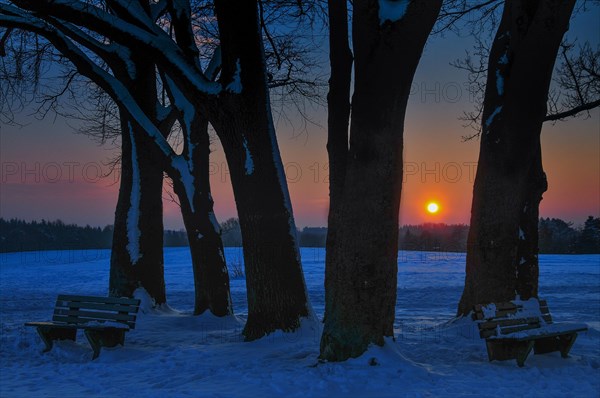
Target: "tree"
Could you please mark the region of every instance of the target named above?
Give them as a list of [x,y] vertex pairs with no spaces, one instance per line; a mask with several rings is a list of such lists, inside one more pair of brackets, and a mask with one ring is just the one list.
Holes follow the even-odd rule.
[[[106,125],[104,109],[93,115],[82,117],[85,123],[94,122],[89,128],[101,142],[121,136],[122,150],[120,157],[120,186],[116,209],[112,243],[111,268],[109,282],[109,294],[119,297],[132,295],[138,287],[143,287],[157,305],[167,302],[164,281],[162,203],[161,198],[163,171],[147,151],[141,150],[132,141],[131,125],[124,118],[121,124],[117,117],[115,125]],[[57,104],[61,95],[68,92],[73,100],[85,105],[81,97],[89,93],[82,94],[75,86],[81,78],[72,67],[61,65],[65,69],[63,87],[59,87],[57,93],[52,93],[52,89],[41,90],[44,65],[57,58],[57,54],[36,36],[28,32],[17,32],[9,29],[4,32],[2,43],[4,56],[15,62],[13,71],[5,62],[1,77],[9,83],[3,91],[2,115],[11,114],[11,104],[18,104],[22,107],[27,106],[25,90],[29,89],[42,95],[39,111],[43,116],[51,110],[63,115]],[[147,84],[139,84],[145,74],[143,58],[138,56],[138,76],[135,80],[128,76],[125,65],[112,62],[113,68],[138,97],[151,99],[156,95],[152,91],[154,79]],[[98,124],[102,125],[101,133],[93,128]],[[90,98],[97,93],[91,89]],[[15,123],[10,116],[6,122]],[[153,64],[150,71],[153,75]]]
[[541,253],[566,253],[564,254],[574,253],[575,249],[575,245],[578,234],[576,230],[572,228],[572,224],[559,219],[541,218],[539,222],[539,248]]
[[[354,57],[354,91],[350,116],[349,103],[351,60],[347,34],[347,3],[330,0],[329,4],[331,64],[330,92],[328,98],[329,116],[328,148],[330,163],[330,206],[326,266],[326,301],[324,330],[321,340],[320,357],[325,360],[338,361],[361,355],[371,343],[383,345],[384,337],[393,335],[397,284],[398,218],[402,180],[403,123],[412,80],[426,41],[441,7],[441,1],[382,1],[366,0],[353,2],[352,28]],[[350,120],[350,140],[348,148],[348,116]]]
[[[217,224],[212,212],[212,200],[208,187],[208,137],[206,133],[206,145],[197,147],[197,152],[206,154],[206,166],[200,162],[196,174],[207,173],[204,180],[188,178],[195,175],[186,154],[177,157],[164,140],[169,133],[176,116],[184,117],[176,105],[164,106],[157,101],[157,94],[155,64],[136,49],[129,49],[115,42],[107,45],[100,40],[66,23],[60,24],[56,28],[40,19],[30,17],[14,7],[4,6],[8,22],[43,35],[86,76],[105,89],[109,87],[119,108],[122,140],[122,175],[116,214],[111,262],[110,295],[130,296],[138,286],[145,287],[158,304],[165,301],[162,251],[163,244],[161,199],[163,168],[176,180],[175,189],[184,204],[184,218],[190,237],[196,290],[195,313],[201,313],[208,309],[218,316],[232,314],[228,276]],[[110,75],[98,67],[91,58],[73,43],[79,43],[109,66],[114,76]],[[145,121],[139,124],[131,115],[132,105]],[[148,134],[149,129],[160,139],[159,150]],[[127,14],[113,2],[111,10],[116,15]],[[135,3],[148,16],[150,11],[144,7],[144,0]],[[199,217],[188,209],[193,209],[195,204],[205,217]],[[199,243],[203,235],[208,237]],[[130,107],[122,105],[125,100]],[[115,89],[122,95],[116,96]]]
[[270,105],[263,45],[256,1],[244,1],[235,8],[221,0],[216,0],[215,4],[222,50],[222,78],[233,83],[223,92],[211,122],[222,142],[229,166],[242,234],[247,282],[248,306],[248,320],[243,332],[247,340],[254,340],[277,329],[290,331],[300,327],[300,318],[309,316],[309,304],[301,265],[295,225],[288,189],[276,139]]
[[600,218],[595,218],[590,215],[585,222],[584,227],[577,243],[577,252],[585,254],[600,253]]
[[475,304],[513,300],[517,294],[524,299],[538,296],[538,230],[539,204],[547,187],[546,177],[542,167],[540,137],[542,125],[547,114],[547,101],[554,65],[576,1],[543,0],[528,2],[517,0],[507,0],[489,56],[487,79],[482,115],[480,155],[475,183],[468,241],[465,286],[458,308],[459,314],[468,314]]
[[[182,106],[190,105],[184,124],[195,126],[194,117],[204,117],[213,125],[223,144],[228,161],[242,229],[249,296],[249,316],[244,332],[247,339],[258,338],[276,329],[293,330],[299,326],[300,318],[309,314],[309,305],[301,269],[292,210],[275,136],[270,109],[264,55],[256,0],[234,9],[216,3],[222,59],[218,81],[211,80],[196,58],[197,50],[189,2],[162,1],[150,6],[152,17],[170,7],[174,39],[134,3],[122,0],[113,0],[110,5],[120,8],[126,17],[115,16],[92,4],[70,0],[41,1],[15,0],[16,7],[0,5],[3,16],[0,20],[6,26],[32,30],[44,36],[75,64],[81,73],[91,79],[110,95],[144,131],[156,152],[164,162],[165,170],[181,182],[186,197],[195,199],[194,179],[194,159],[186,153],[175,154],[156,126],[118,79],[98,67],[78,46],[99,55],[104,61],[111,57],[123,58],[124,51],[110,51],[110,57],[103,57],[97,51],[99,46],[106,51],[104,43],[91,40],[81,29],[92,31],[109,39],[113,50],[116,44],[125,48],[134,48],[152,57],[158,69],[166,77],[162,82],[181,94]],[[253,197],[259,191],[263,200]],[[190,128],[189,137],[195,136]],[[209,199],[209,192],[202,192]]]
[[230,218],[221,224],[222,236],[224,246],[235,247],[243,247],[241,232],[238,218]]

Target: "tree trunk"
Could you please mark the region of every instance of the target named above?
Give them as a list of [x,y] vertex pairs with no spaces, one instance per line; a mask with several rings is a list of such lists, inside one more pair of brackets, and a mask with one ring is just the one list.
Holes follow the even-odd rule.
[[538,288],[539,266],[538,256],[539,250],[539,235],[538,231],[539,221],[539,205],[542,199],[542,195],[547,189],[547,179],[542,167],[541,150],[541,146],[538,145],[531,169],[528,176],[524,190],[524,203],[522,212],[520,216],[519,223],[520,232],[517,253],[517,261],[514,265],[517,271],[517,282],[516,293],[521,299],[526,300],[532,297],[538,297]]
[[139,150],[138,146],[132,145],[132,135],[135,136],[136,125],[129,122],[128,118],[121,113],[122,137],[121,178],[115,218],[110,269],[109,289],[110,295],[118,297],[124,296],[131,297],[138,287],[143,287],[154,300],[156,304],[166,303],[163,257],[162,185],[163,181],[163,170],[147,151]]
[[189,125],[183,127],[186,131],[185,135],[190,137],[190,141],[184,144],[184,153],[189,155],[186,160],[193,159],[193,164],[190,171],[193,181],[191,188],[186,185],[181,177],[173,174],[174,190],[178,197],[190,247],[194,274],[195,296],[194,314],[200,314],[207,310],[217,316],[224,316],[233,314],[230,292],[229,277],[224,254],[220,228],[214,213],[209,178],[209,146],[208,121],[202,117],[193,117]]
[[[165,284],[164,280],[162,200],[163,168],[161,163],[156,160],[152,144],[146,136],[146,132],[133,122],[125,110],[120,111],[121,124],[122,150],[120,188],[115,217],[109,286],[110,296],[131,296],[136,288],[143,287],[154,300],[156,304],[166,303]],[[121,80],[125,82],[141,107],[151,119],[156,120],[156,84],[154,64],[147,62],[142,54],[134,54],[132,59],[136,66],[135,76],[131,77],[126,70],[117,70]]]
[[221,0],[215,2],[218,19],[222,52],[222,65],[221,80],[227,91],[221,94],[217,106],[213,107],[211,121],[222,142],[229,166],[243,239],[248,301],[248,319],[243,332],[246,340],[254,340],[278,329],[291,332],[300,326],[300,318],[309,316],[309,304],[301,264],[292,209],[274,129],[266,80],[266,69],[256,1],[237,2],[235,7]]
[[[336,263],[332,256],[335,252],[338,213],[345,178],[348,152],[348,132],[350,112],[350,94],[353,57],[349,46],[348,29],[348,14],[347,1],[329,0],[328,4],[330,59],[331,70],[329,82],[329,92],[327,97],[328,107],[328,141],[327,145],[329,164],[329,186],[330,196],[329,201],[328,230],[326,244],[326,263]],[[326,267],[325,280],[325,292],[332,290],[331,285],[334,281],[331,267]]]
[[[224,316],[233,314],[230,292],[229,276],[225,259],[220,228],[214,213],[209,177],[209,166],[210,144],[208,129],[208,120],[199,106],[191,101],[195,96],[193,90],[181,90],[172,80],[166,88],[171,91],[171,100],[180,112],[179,119],[183,131],[184,141],[182,170],[167,163],[167,172],[173,180],[174,190],[178,197],[190,248],[194,276],[195,294],[194,314],[200,314],[207,310],[217,316]],[[196,38],[192,26],[192,13],[189,2],[170,2],[168,5],[172,20],[172,26],[178,46],[190,64],[199,66],[199,52],[195,42]],[[189,179],[183,178],[182,171]]]
[[458,310],[459,314],[468,314],[475,304],[513,300],[518,293],[524,298],[537,297],[538,275],[538,235],[537,230],[539,203],[547,185],[542,166],[540,136],[553,69],[560,43],[568,25],[575,1],[543,0],[536,1],[508,0],[505,5],[503,16],[490,53],[483,115],[480,154],[474,189],[467,253],[465,286]]
[[[383,345],[385,336],[393,336],[397,284],[398,218],[402,181],[403,124],[412,80],[426,41],[441,7],[441,1],[410,2],[405,14],[394,20],[381,20],[377,1],[364,1],[354,2],[353,25],[353,39],[355,54],[355,90],[353,95],[349,150],[341,194],[329,209],[335,216],[335,224],[328,227],[335,238],[326,259],[327,274],[326,309],[325,325],[321,342],[321,358],[334,362],[361,355],[371,343]],[[339,181],[330,190],[336,192]],[[334,148],[330,144],[330,157]],[[346,145],[341,139],[338,145]]]

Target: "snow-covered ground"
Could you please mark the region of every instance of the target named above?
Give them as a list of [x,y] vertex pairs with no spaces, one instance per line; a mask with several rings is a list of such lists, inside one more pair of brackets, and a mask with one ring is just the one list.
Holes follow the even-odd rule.
[[[518,368],[514,361],[488,362],[484,342],[479,338],[470,321],[451,322],[461,291],[464,275],[464,254],[401,252],[399,259],[396,340],[389,340],[383,348],[373,347],[363,357],[338,364],[317,364],[320,324],[306,322],[298,333],[290,334],[276,333],[253,343],[243,343],[240,334],[246,314],[245,285],[243,278],[232,279],[232,294],[237,317],[220,319],[207,315],[196,317],[190,315],[193,305],[193,285],[188,250],[184,248],[166,249],[165,264],[169,308],[140,314],[136,329],[127,334],[125,347],[104,349],[97,360],[91,361],[92,351],[81,333],[77,342],[58,342],[50,353],[42,354],[43,345],[34,329],[24,327],[23,322],[49,320],[58,293],[105,295],[108,283],[109,251],[101,250],[0,254],[0,397],[61,397],[300,396],[462,396],[600,396],[600,256],[576,256],[554,255],[541,256],[540,296],[547,299],[555,321],[587,322],[590,331],[580,334],[569,359],[562,359],[558,353],[530,356],[524,368]],[[317,314],[322,317],[324,302],[323,282],[324,268],[324,250],[302,249],[303,264],[311,301]],[[227,248],[228,264],[242,263],[241,249]],[[373,357],[378,366],[370,366]]]

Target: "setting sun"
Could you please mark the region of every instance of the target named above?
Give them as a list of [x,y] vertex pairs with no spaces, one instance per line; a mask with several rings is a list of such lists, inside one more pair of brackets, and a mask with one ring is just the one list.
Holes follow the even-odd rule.
[[439,210],[439,206],[438,204],[434,202],[431,202],[427,204],[427,211],[432,214],[434,214],[438,212]]

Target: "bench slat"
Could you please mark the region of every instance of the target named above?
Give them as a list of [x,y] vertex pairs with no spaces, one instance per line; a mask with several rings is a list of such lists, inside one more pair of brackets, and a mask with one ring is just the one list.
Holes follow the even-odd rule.
[[516,318],[502,319],[494,321],[486,321],[479,324],[479,329],[496,329],[498,325],[501,327],[519,325],[523,324],[524,325],[537,322],[538,324],[540,320],[536,317],[531,317],[529,318]]
[[66,328],[72,328],[76,329],[78,326],[75,324],[62,324],[58,325],[54,322],[27,322],[26,321],[25,326],[45,326],[54,327],[58,326]]
[[105,312],[86,311],[62,309],[59,308],[54,310],[54,315],[65,316],[70,316],[86,318],[103,320],[126,321],[135,321],[136,317],[135,315],[122,314]]
[[84,309],[106,311],[121,312],[132,313],[134,314],[138,312],[139,307],[135,306],[127,305],[112,304],[92,303],[77,302],[65,301],[57,301],[56,308],[75,309]]
[[530,329],[531,333],[526,332],[521,336],[508,336],[504,335],[500,336],[495,336],[490,339],[495,341],[500,340],[504,340],[521,341],[542,339],[552,337],[567,335],[573,333],[583,332],[588,330],[588,328],[577,324],[565,324],[563,328],[558,330],[539,328],[539,332],[535,329]]
[[83,302],[98,303],[119,304],[128,305],[139,306],[140,300],[138,299],[107,297],[82,296],[72,295],[59,295],[56,301],[68,301]]
[[[512,326],[506,327],[500,329],[500,335],[505,335],[511,333],[528,330],[540,328],[542,324],[538,323],[522,324],[516,326]],[[490,329],[486,330],[480,330],[480,338],[487,338],[491,337],[498,336],[498,332],[497,329]]]
[[[97,319],[83,318],[76,317],[70,316],[56,316],[52,318],[55,323],[65,324],[84,325],[89,322],[99,321]],[[135,321],[129,321],[127,322],[123,321],[118,321],[118,322],[128,326],[131,330],[135,328]],[[105,321],[110,321],[109,319]]]
[[541,324],[538,319],[538,323],[533,323],[526,325],[522,325],[514,327],[510,327],[502,328],[501,330],[501,334],[503,335],[521,331],[540,328]]

